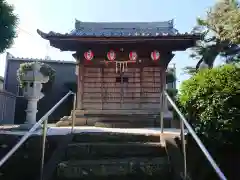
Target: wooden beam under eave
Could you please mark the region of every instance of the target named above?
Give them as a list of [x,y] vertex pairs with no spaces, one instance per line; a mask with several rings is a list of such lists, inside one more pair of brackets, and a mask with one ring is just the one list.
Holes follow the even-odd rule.
[[75,40],[80,41],[128,41],[135,40],[133,41],[152,40],[154,41],[159,40],[196,40],[194,41],[202,39],[201,38],[201,36],[197,35],[193,35],[189,34],[185,35],[183,34],[181,34],[177,35],[170,35],[162,36],[164,35],[154,36],[108,36],[110,37],[104,36],[64,36],[66,35],[58,36],[50,36],[46,38],[50,41],[60,40],[71,41]]
[[94,49],[94,51],[107,51],[112,48],[116,49],[123,48],[127,49],[128,50],[137,49],[142,50],[144,46],[145,47],[147,46],[148,51],[150,48],[151,50],[158,49],[159,51],[163,50],[164,51],[184,51],[188,48],[195,46],[195,40],[190,39],[184,40],[177,40],[173,39],[169,40],[164,39],[150,40],[130,40],[122,41],[124,40],[119,41],[105,40],[100,41],[98,40],[90,41],[92,40],[87,40],[83,41],[78,39],[71,39],[67,40],[61,39],[57,39],[55,40],[50,40],[50,45],[62,51],[77,51],[78,53],[89,49]]

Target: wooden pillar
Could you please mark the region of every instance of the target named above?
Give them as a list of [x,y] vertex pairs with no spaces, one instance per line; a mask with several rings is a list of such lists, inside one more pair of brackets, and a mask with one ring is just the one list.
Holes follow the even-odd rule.
[[101,109],[103,110],[104,96],[104,67],[101,67]]
[[144,100],[143,96],[142,98],[143,94],[143,86],[142,88],[143,80],[143,68],[141,65],[140,70],[140,90],[139,105],[139,109],[142,109],[142,103]]
[[164,91],[166,87],[166,70],[163,66],[160,71],[160,82],[161,80],[160,85],[161,85],[160,96],[160,125],[161,131],[163,134],[164,124],[164,113],[166,109],[165,106],[166,105],[165,100],[166,99],[164,93]]
[[84,89],[84,65],[80,62],[78,65],[79,69],[78,67],[78,86],[77,101],[77,109],[83,109],[83,95],[84,91],[83,93]]

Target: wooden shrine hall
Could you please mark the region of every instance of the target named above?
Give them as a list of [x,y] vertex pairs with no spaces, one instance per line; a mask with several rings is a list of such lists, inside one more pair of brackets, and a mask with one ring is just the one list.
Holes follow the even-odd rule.
[[[76,20],[75,25],[75,29],[66,34],[62,34],[53,32],[45,33],[39,30],[38,33],[41,37],[49,41],[52,46],[63,51],[75,51],[73,55],[77,62],[78,85],[76,110],[72,114],[76,115],[76,125],[87,125],[92,126],[104,123],[112,127],[159,127],[160,123],[160,100],[161,94],[166,86],[166,70],[169,63],[174,56],[173,51],[183,51],[195,45],[196,41],[200,39],[200,36],[195,34],[181,34],[174,28],[173,21],[155,22],[83,22]],[[171,113],[168,109],[167,103],[164,103],[164,111],[165,127],[169,127],[172,117]]]

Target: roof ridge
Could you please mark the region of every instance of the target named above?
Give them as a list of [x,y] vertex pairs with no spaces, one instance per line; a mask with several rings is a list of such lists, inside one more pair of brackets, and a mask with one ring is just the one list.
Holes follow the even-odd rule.
[[81,29],[89,26],[100,28],[100,29],[105,27],[103,26],[113,26],[112,28],[114,28],[114,26],[119,27],[126,28],[135,27],[140,26],[142,28],[140,29],[155,28],[161,27],[166,28],[173,28],[174,24],[174,20],[163,21],[141,22],[88,22],[80,21],[76,19],[75,20],[75,29]]
[[75,24],[76,22],[85,23],[97,23],[95,24],[102,23],[164,23],[168,22],[169,23],[173,23],[174,21],[174,19],[162,21],[81,21],[77,19],[75,19]]

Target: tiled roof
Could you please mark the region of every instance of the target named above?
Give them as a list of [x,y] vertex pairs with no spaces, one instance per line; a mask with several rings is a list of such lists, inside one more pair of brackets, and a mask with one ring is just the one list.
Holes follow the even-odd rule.
[[[83,22],[76,20],[75,23],[75,29],[73,30],[69,33],[64,34],[58,33],[56,33],[52,31],[46,34],[38,30],[38,33],[44,38],[52,36],[67,36],[94,37],[128,37],[149,36],[153,37],[156,36],[168,36],[181,35],[173,26],[173,20],[160,22]],[[188,33],[186,33],[182,35],[188,35]]]
[[177,30],[173,28],[173,21],[157,22],[98,22],[100,23],[92,22],[81,22],[77,20],[76,19],[75,25],[75,29],[70,33],[71,35],[82,36],[104,36],[108,37],[113,36],[155,36],[161,34],[176,34]]

